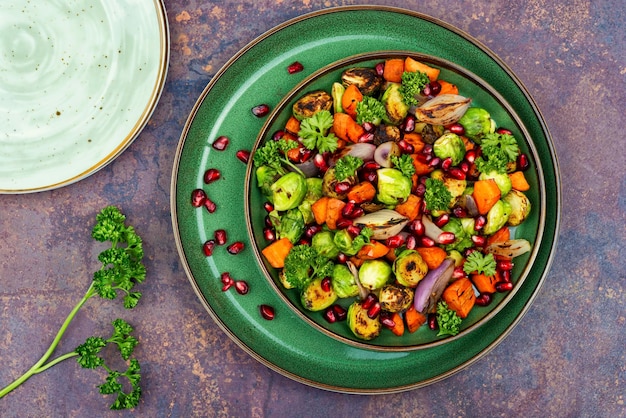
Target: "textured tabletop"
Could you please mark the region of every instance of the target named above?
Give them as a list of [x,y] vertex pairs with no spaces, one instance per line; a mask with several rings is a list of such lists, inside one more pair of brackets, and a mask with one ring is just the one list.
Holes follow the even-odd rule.
[[[626,17],[623,0],[553,2],[494,0],[456,1],[380,1],[380,5],[402,7],[443,20],[482,42],[512,69],[533,96],[551,132],[560,167],[562,195],[560,234],[552,266],[531,308],[507,338],[481,359],[441,382],[406,392],[374,396],[341,394],[313,388],[291,380],[267,368],[237,346],[209,316],[195,294],[179,260],[170,218],[170,184],[175,152],[184,124],[195,102],[211,78],[240,49],[266,31],[288,19],[326,7],[372,3],[355,1],[220,1],[166,0],[171,46],[170,69],[162,97],[146,128],[127,150],[108,166],[82,181],[56,190],[0,197],[0,389],[30,367],[45,351],[68,313],[85,291],[97,266],[97,249],[89,235],[95,214],[109,203],[119,206],[143,237],[148,273],[139,307],[123,314],[135,326],[140,342],[135,354],[141,360],[143,396],[134,411],[108,412],[109,399],[96,392],[103,374],[82,369],[73,361],[66,361],[34,377],[0,401],[1,417],[125,416],[178,417],[387,416],[391,417],[480,416],[626,417],[626,295],[624,287],[626,276],[626,154],[624,150],[624,114],[626,99]],[[120,305],[92,299],[80,310],[57,351],[70,352],[89,335],[106,332]]]

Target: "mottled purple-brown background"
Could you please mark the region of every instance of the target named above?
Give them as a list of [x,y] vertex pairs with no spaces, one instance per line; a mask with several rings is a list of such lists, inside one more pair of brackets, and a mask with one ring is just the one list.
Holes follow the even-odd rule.
[[[38,360],[71,307],[84,292],[96,267],[97,249],[88,237],[95,213],[106,204],[120,205],[144,238],[150,276],[143,288],[142,306],[124,316],[137,327],[141,342],[136,355],[142,360],[144,396],[134,412],[107,412],[108,401],[94,389],[102,376],[82,369],[69,360],[36,377],[0,401],[0,417],[119,416],[187,417],[378,416],[401,417],[460,416],[509,416],[607,417],[626,416],[626,322],[624,280],[626,276],[626,164],[624,148],[626,97],[626,9],[623,0],[553,2],[548,0],[382,1],[377,4],[407,8],[444,20],[483,42],[511,67],[534,97],[549,126],[561,166],[563,200],[561,232],[552,269],[532,308],[510,335],[490,353],[466,369],[434,385],[404,393],[374,396],[336,394],[302,385],[273,372],[246,354],[219,329],[198,301],[179,262],[170,222],[169,189],[175,149],[187,117],[201,91],[224,63],[242,47],[272,27],[293,17],[325,7],[369,3],[354,1],[230,1],[165,0],[171,33],[171,60],[167,84],[151,121],[131,147],[104,169],[78,183],[51,192],[0,196],[0,388]],[[117,311],[113,304],[92,301],[83,308],[58,351],[70,351],[88,335],[107,332],[108,322]]]

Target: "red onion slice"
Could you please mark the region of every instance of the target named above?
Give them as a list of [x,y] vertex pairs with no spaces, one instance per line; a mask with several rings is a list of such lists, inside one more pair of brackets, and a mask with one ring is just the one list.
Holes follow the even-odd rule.
[[430,270],[427,274],[418,284],[415,290],[414,306],[417,311],[423,313],[430,312],[436,305],[447,285],[452,277],[455,267],[454,260],[450,258],[446,258],[437,269]]

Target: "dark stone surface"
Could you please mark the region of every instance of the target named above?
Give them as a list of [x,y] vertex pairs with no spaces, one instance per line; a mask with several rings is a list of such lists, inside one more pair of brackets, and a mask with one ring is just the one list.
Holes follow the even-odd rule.
[[[88,287],[98,252],[89,235],[96,211],[109,204],[119,205],[144,238],[150,277],[143,287],[142,306],[124,316],[135,325],[140,341],[136,355],[142,360],[144,396],[134,412],[106,413],[110,400],[96,393],[102,374],[82,370],[70,360],[34,377],[0,401],[0,417],[77,416],[303,416],[563,416],[626,417],[626,312],[625,308],[626,178],[624,143],[624,105],[626,97],[626,17],[622,0],[552,2],[544,1],[382,1],[378,4],[409,8],[451,23],[483,42],[510,66],[534,97],[549,126],[560,163],[563,198],[561,233],[552,269],[532,308],[508,337],[481,360],[449,378],[424,388],[398,394],[367,396],[338,394],[307,387],[269,370],[240,349],[215,324],[198,301],[179,262],[171,227],[169,193],[172,162],[182,128],[195,100],[218,69],[245,44],[282,21],[319,8],[367,2],[345,1],[220,1],[170,0],[166,2],[171,32],[171,64],[165,90],[151,121],[134,144],[109,166],[81,182],[57,190],[29,195],[0,195],[0,388],[27,369],[42,355],[68,312]],[[58,352],[70,351],[89,335],[108,332],[109,322],[118,311],[116,305],[91,301],[80,311]]]

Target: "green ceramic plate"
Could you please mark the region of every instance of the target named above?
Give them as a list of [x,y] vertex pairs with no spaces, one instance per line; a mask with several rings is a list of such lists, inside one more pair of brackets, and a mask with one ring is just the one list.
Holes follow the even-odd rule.
[[[556,158],[547,128],[532,98],[506,65],[484,46],[461,31],[428,16],[396,8],[359,6],[330,9],[305,15],[280,25],[250,43],[227,63],[210,82],[198,100],[184,128],[176,155],[173,173],[171,201],[173,227],[180,256],[191,284],[210,315],[231,338],[252,356],[275,371],[300,382],[325,389],[354,393],[387,393],[423,386],[445,378],[471,364],[494,348],[514,327],[528,310],[547,274],[557,236],[560,210],[560,186]],[[383,351],[346,344],[319,331],[294,311],[266,278],[263,267],[258,263],[246,229],[245,192],[246,165],[236,158],[237,150],[251,150],[265,120],[251,116],[250,108],[262,102],[275,106],[296,86],[315,71],[354,54],[391,50],[411,51],[447,60],[486,80],[510,105],[523,123],[532,141],[538,172],[536,188],[545,202],[541,216],[545,221],[536,235],[534,263],[525,280],[505,306],[478,329],[443,344],[412,351]],[[206,257],[202,250],[203,243],[212,238],[219,228],[228,233],[228,244],[239,241],[246,246],[237,256],[229,254],[225,245],[215,247],[212,257]],[[239,295],[233,288],[223,292],[219,275],[228,271],[235,280],[246,280],[250,287],[249,294]],[[192,190],[203,188],[217,207],[213,213],[191,206]],[[219,180],[207,185],[202,180],[207,168],[216,168],[223,174]],[[275,307],[276,318],[270,322],[260,317],[259,306],[264,304]],[[231,141],[225,150],[217,151],[211,145],[218,136],[227,136]],[[286,67],[296,60],[304,64],[304,71],[289,75]]]

